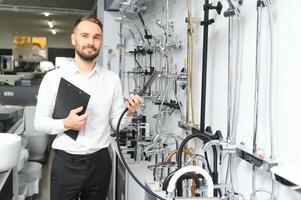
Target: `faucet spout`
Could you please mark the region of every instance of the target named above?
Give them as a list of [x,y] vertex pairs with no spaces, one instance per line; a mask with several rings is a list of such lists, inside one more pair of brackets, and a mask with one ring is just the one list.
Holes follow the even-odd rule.
[[207,185],[207,196],[209,197],[213,197],[213,192],[214,188],[213,185],[213,181],[211,177],[207,171],[200,167],[196,166],[186,166],[176,171],[174,175],[172,177],[167,188],[167,192],[168,192],[170,197],[172,193],[173,193],[176,187],[176,184],[179,178],[184,174],[191,172],[197,173],[202,175],[206,181]]

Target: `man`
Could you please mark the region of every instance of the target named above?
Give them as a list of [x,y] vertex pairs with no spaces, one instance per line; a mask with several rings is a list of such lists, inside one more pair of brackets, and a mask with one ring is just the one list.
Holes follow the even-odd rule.
[[[84,17],[76,20],[71,38],[72,43],[75,48],[75,57],[73,62],[68,65],[53,71],[47,73],[42,82],[39,91],[35,119],[35,125],[36,129],[50,134],[57,134],[52,146],[55,150],[51,173],[51,200],[95,200],[105,200],[110,180],[111,170],[111,159],[108,151],[108,147],[110,142],[110,126],[116,129],[118,120],[124,108],[124,104],[122,94],[120,80],[116,74],[106,69],[100,67],[95,60],[100,50],[102,42],[102,23],[97,19],[93,17]],[[62,119],[53,119],[52,115],[59,83],[61,76],[90,95],[90,99],[85,114],[80,115],[78,114],[84,108],[80,107],[71,110],[68,118]],[[130,123],[132,114],[137,111],[142,102],[141,96],[131,94],[127,99],[126,104],[128,111],[123,119],[121,123],[121,129]],[[63,132],[69,129],[78,130],[79,132],[77,139],[73,140]]]

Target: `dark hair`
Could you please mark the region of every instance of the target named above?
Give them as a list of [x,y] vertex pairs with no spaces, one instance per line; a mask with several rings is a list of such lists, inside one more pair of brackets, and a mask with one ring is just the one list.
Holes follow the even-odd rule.
[[101,21],[97,18],[93,16],[86,16],[84,17],[78,18],[75,23],[73,27],[73,31],[74,31],[79,23],[83,21],[88,21],[96,24],[99,25],[99,26],[103,32],[103,25]]

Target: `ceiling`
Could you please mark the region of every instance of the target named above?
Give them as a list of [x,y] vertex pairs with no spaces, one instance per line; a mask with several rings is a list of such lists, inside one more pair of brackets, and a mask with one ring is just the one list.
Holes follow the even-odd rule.
[[90,10],[92,9],[94,2],[94,0],[0,0],[0,3],[9,5],[13,5],[32,6],[42,7],[59,8],[68,8],[73,9]]
[[[90,14],[92,9],[94,6],[94,0],[0,0],[0,32],[6,32],[23,34],[42,35],[47,35],[51,34],[51,30],[48,25],[48,20],[51,20],[58,35],[63,34],[70,34],[73,25],[76,19],[81,16]],[[51,13],[48,17],[44,16],[42,12],[47,12]]]

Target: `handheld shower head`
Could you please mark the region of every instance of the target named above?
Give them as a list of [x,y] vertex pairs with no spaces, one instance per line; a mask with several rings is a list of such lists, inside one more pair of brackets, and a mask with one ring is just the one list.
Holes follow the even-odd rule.
[[229,8],[224,12],[224,16],[227,17],[237,15],[241,12],[240,11],[238,7],[242,5],[243,1],[244,0],[227,0],[228,5],[229,3]]

